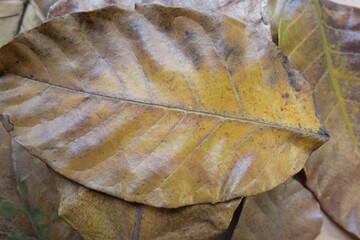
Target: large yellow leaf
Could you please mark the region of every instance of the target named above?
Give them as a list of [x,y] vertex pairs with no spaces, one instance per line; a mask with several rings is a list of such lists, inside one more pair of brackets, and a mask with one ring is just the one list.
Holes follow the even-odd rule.
[[279,45],[289,57],[290,63],[301,71],[313,87],[320,112],[324,118],[325,124],[330,132],[331,140],[313,154],[305,168],[308,179],[307,184],[318,198],[323,209],[337,222],[355,235],[360,236],[360,153],[359,149],[360,131],[360,67],[359,49],[360,39],[360,9],[326,1],[318,1],[302,0],[300,1],[289,1],[283,6],[283,10],[278,13],[280,21],[279,26]]
[[55,174],[57,184],[61,197],[59,213],[74,229],[78,230],[84,239],[101,240],[108,240],[117,239],[132,240],[130,239],[143,240],[152,239],[163,240],[167,239],[172,240],[179,239],[183,240],[190,239],[212,239],[227,229],[233,214],[240,202],[239,198],[229,202],[214,204],[203,204],[184,207],[176,209],[169,209],[157,208],[131,203],[88,189],[66,179],[60,175]]
[[53,5],[49,11],[49,18],[60,16],[74,12],[87,11],[96,9],[116,4],[131,8],[134,8],[136,3],[158,3],[166,6],[179,7],[185,7],[200,10],[220,12],[236,19],[244,21],[251,25],[255,29],[264,36],[270,39],[270,23],[268,19],[266,8],[267,0],[222,0],[89,0],[60,0]]
[[310,152],[320,146],[327,138],[321,123],[314,112],[310,87],[297,71],[285,67],[284,59],[276,46],[234,19],[214,13],[200,13],[192,10],[149,5],[138,7],[137,11],[112,7],[91,12],[77,13],[52,20],[25,34],[19,36],[0,50],[0,69],[9,74],[0,79],[0,113],[9,116],[14,126],[12,136],[33,154],[43,160],[57,172],[88,187],[123,199],[160,207],[177,207],[195,203],[220,202],[265,191],[283,182],[301,169]]
[[231,240],[291,240],[314,240],[320,232],[322,221],[322,217],[319,205],[310,192],[294,179],[290,179],[289,181],[279,186],[268,192],[263,193],[256,196],[249,197],[245,199],[245,203],[233,235]]

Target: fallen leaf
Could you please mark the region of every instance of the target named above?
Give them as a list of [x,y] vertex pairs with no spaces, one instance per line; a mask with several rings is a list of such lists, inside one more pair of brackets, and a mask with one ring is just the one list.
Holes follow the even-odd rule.
[[322,226],[321,231],[316,240],[354,240],[359,239],[354,236],[351,235],[342,228],[336,224],[330,219],[322,212],[322,216],[323,222]]
[[[21,4],[25,5],[24,9],[24,13],[20,14],[22,15],[21,19],[22,19],[19,30],[20,33],[33,28],[39,25],[43,22],[45,21],[50,6],[56,2],[56,0],[31,0],[27,1],[22,1],[23,3]],[[17,28],[19,27],[18,25]]]
[[22,209],[22,202],[18,194],[17,190],[17,186],[14,175],[13,170],[11,154],[12,150],[10,137],[1,124],[0,127],[0,160],[1,164],[0,173],[0,239],[10,238],[11,235],[16,235],[33,236],[33,231],[31,225],[26,213]]
[[30,1],[33,5],[37,7],[42,14],[42,15],[46,17],[48,13],[51,6],[57,2],[57,0],[33,0],[31,1]]
[[360,237],[360,153],[359,149],[360,127],[360,70],[359,45],[360,9],[341,5],[328,1],[317,1],[304,0],[300,1],[288,1],[282,11],[279,26],[279,45],[288,56],[291,65],[300,70],[313,87],[320,112],[330,133],[330,141],[312,155],[305,167],[308,179],[307,184],[317,197],[322,207],[332,219],[352,233]]
[[50,9],[48,18],[51,18],[65,15],[74,12],[87,11],[105,7],[111,5],[117,4],[125,7],[134,8],[136,3],[158,3],[165,6],[190,8],[205,11],[216,11],[241,21],[245,22],[264,36],[270,40],[271,40],[270,31],[270,24],[266,10],[267,0],[225,0],[227,1],[219,0],[90,0],[59,0]]
[[142,3],[159,3],[166,6],[179,7],[183,7],[190,8],[203,11],[216,11],[246,23],[253,29],[257,31],[265,37],[271,41],[270,30],[270,22],[268,18],[266,8],[267,4],[267,0],[200,0],[143,0]]
[[94,10],[101,8],[107,7],[113,5],[118,5],[123,7],[134,8],[136,3],[139,3],[143,0],[90,0],[92,1],[86,0],[59,0],[50,7],[48,14],[48,19],[52,19],[51,18],[63,16],[71,13],[78,12]]
[[25,151],[25,149],[16,143],[11,144],[10,137],[1,125],[0,127],[0,138],[1,144],[0,154],[1,158],[0,179],[0,238],[5,237],[8,239],[35,239],[33,240],[62,239],[73,240],[80,239],[80,236],[58,217],[57,211],[59,200],[59,196],[57,191],[54,187],[54,182],[52,177],[45,164]]
[[0,38],[0,46],[1,46],[11,40],[17,33],[20,22],[23,9],[23,3],[21,0],[17,0],[15,1],[0,1],[0,27],[1,31]]
[[61,196],[61,201],[59,211],[60,215],[75,229],[81,234],[84,239],[105,240],[110,239],[143,240],[152,239],[163,240],[167,239],[171,240],[180,239],[184,240],[189,239],[212,239],[227,229],[232,217],[234,211],[240,203],[240,199],[214,205],[210,204],[203,204],[173,209],[168,209],[156,208],[140,204],[130,203],[89,189],[68,180],[60,175],[55,173],[57,185]]
[[11,133],[15,140],[59,173],[87,187],[133,202],[140,202],[152,206],[172,208],[199,203],[216,203],[266,191],[285,181],[301,169],[310,152],[320,146],[328,138],[314,110],[310,87],[298,72],[284,67],[284,59],[276,46],[243,24],[228,17],[214,13],[202,13],[186,9],[165,7],[158,5],[143,5],[136,10],[122,9],[114,6],[96,11],[72,14],[61,18],[56,18],[15,39],[0,50],[0,69],[11,74],[1,77],[0,114],[9,115],[15,129]]
[[322,221],[322,217],[319,205],[310,192],[294,179],[290,179],[289,181],[281,185],[270,191],[254,196],[246,198],[237,226],[231,240],[256,240],[260,239],[265,240],[314,240],[320,232]]

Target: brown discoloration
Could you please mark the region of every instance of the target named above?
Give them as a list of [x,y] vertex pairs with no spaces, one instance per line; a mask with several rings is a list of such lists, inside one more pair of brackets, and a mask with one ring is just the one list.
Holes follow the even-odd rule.
[[[360,196],[359,172],[360,166],[360,108],[359,96],[360,86],[360,9],[325,0],[288,1],[281,14],[279,30],[287,30],[278,34],[281,36],[279,44],[285,54],[289,55],[290,64],[307,77],[312,86],[316,100],[315,104],[315,112],[320,120],[321,127],[318,132],[326,136],[331,135],[329,142],[313,153],[309,159],[305,168],[307,176],[307,185],[317,197],[322,207],[333,220],[358,237],[360,236],[360,223],[355,219],[360,219],[360,205],[358,200]],[[296,72],[289,72],[289,85],[293,87],[295,93],[304,91],[304,85]],[[297,95],[300,101],[302,96]],[[321,120],[320,113],[325,121]],[[328,132],[323,126],[327,126]]]
[[14,130],[14,125],[12,122],[11,124],[10,117],[9,115],[4,115],[0,114],[0,121],[8,133],[9,132],[10,132]]
[[[246,198],[246,200],[238,222],[231,240],[245,239],[247,240],[270,239],[286,240],[290,239],[313,240],[320,233],[320,229],[322,224],[322,220],[320,207],[316,200],[308,190],[295,180],[291,179],[268,192]],[[300,231],[298,222],[301,222],[302,227]],[[306,231],[301,230],[305,227]],[[268,222],[271,218],[271,223]],[[278,227],[280,226],[287,226],[285,227]]]
[[289,98],[290,94],[289,96],[289,93],[286,93],[282,95],[282,98]]

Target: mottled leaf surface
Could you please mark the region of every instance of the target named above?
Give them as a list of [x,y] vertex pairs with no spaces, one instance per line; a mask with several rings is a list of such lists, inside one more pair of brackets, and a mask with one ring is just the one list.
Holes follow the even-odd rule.
[[83,185],[124,199],[161,207],[177,207],[195,203],[220,202],[265,191],[285,181],[301,169],[310,152],[320,146],[327,138],[321,123],[314,110],[310,87],[298,72],[287,68],[281,53],[276,46],[240,22],[225,16],[214,13],[200,13],[193,10],[150,5],[140,6],[136,11],[113,6],[108,8],[91,12],[77,13],[54,19],[23,35],[19,36],[0,50],[0,69],[9,74],[0,79],[0,113],[9,117],[15,128],[11,133],[15,140],[58,172]]
[[330,130],[331,140],[312,155],[305,168],[308,179],[307,184],[318,198],[322,207],[330,217],[349,231],[360,237],[360,144],[360,67],[360,8],[345,6],[328,1],[315,1],[303,0],[301,1],[288,1],[282,11],[279,26],[279,45],[288,57],[292,66],[300,70],[313,87],[320,112],[324,119],[326,127]]
[[60,0],[51,7],[48,17],[50,18],[67,14],[74,12],[87,11],[104,7],[115,4],[131,8],[134,8],[136,3],[158,3],[165,6],[178,7],[183,7],[206,11],[216,11],[227,15],[238,20],[248,23],[250,25],[260,33],[267,38],[270,39],[270,24],[266,9],[267,0],[225,0],[227,1],[219,0],[94,0],[90,1],[82,0]]
[[50,19],[54,17],[58,17],[66,15],[71,13],[78,12],[94,10],[101,8],[107,7],[111,5],[117,5],[130,8],[135,8],[135,4],[140,2],[143,0],[93,0],[89,1],[85,0],[60,0],[53,4],[50,8],[48,14],[48,19]]
[[270,191],[254,196],[246,198],[241,214],[233,235],[231,240],[256,240],[260,239],[265,240],[314,240],[320,232],[322,221],[322,217],[319,205],[310,192],[294,179],[292,179]]
[[144,205],[131,203],[89,189],[66,179],[60,175],[56,174],[57,185],[61,196],[61,201],[59,211],[60,215],[75,229],[81,234],[84,239],[104,240],[119,239],[138,240],[157,239],[162,240],[185,239],[212,239],[227,229],[233,214],[241,200],[233,200],[229,202],[214,204],[203,204],[173,209],[156,208]]

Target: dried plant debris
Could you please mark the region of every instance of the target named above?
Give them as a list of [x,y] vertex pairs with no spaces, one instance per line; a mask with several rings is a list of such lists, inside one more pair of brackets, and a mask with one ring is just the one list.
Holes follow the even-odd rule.
[[249,32],[247,26],[226,16],[215,13],[203,13],[192,10],[154,5],[143,5],[134,10],[118,8],[114,6],[90,12],[76,13],[52,20],[23,35],[19,36],[0,50],[0,69],[9,74],[1,78],[0,114],[9,115],[15,129],[10,132],[18,142],[61,174],[85,186],[129,201],[140,202],[152,206],[172,208],[199,203],[216,203],[266,191],[285,181],[301,169],[309,154],[327,140],[327,136],[314,108],[310,86],[298,72],[283,66],[283,57],[277,47],[256,32]]
[[323,0],[319,1],[301,0],[303,1],[287,1],[279,15],[278,33],[280,46],[288,57],[291,65],[299,70],[304,75],[311,85],[316,98],[318,107],[331,136],[330,141],[312,155],[305,168],[308,179],[307,184],[319,200],[322,207],[331,218],[356,236],[360,237],[360,121],[360,51],[359,47],[360,41],[360,9]]

